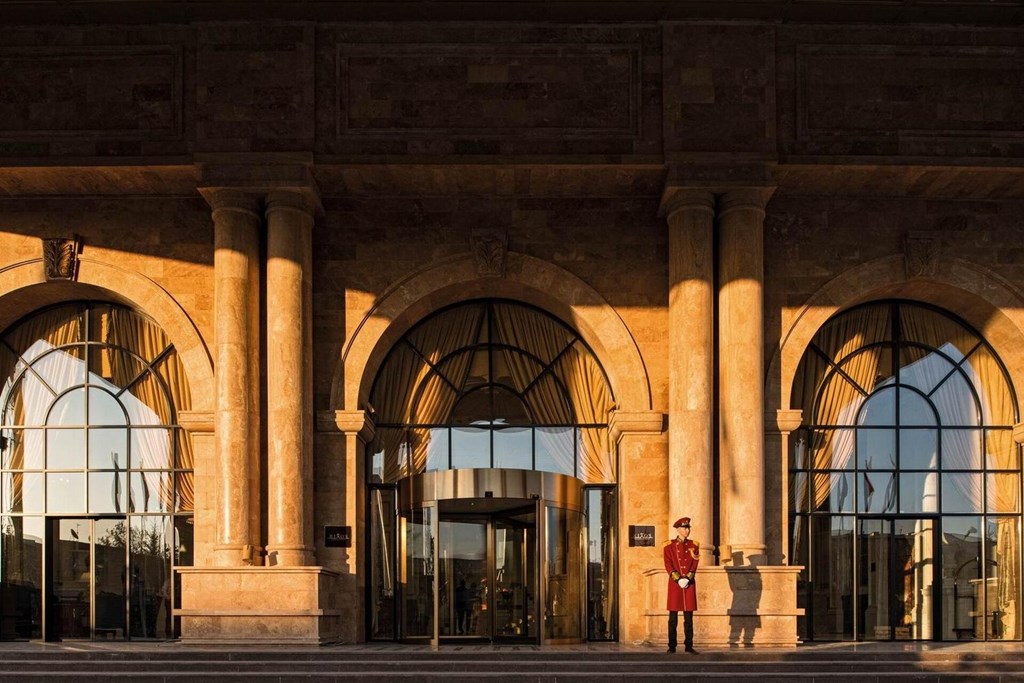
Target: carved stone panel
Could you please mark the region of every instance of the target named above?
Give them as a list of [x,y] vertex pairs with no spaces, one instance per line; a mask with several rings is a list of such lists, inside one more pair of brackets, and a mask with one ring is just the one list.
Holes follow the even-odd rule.
[[68,280],[72,281],[77,279],[78,257],[80,252],[81,240],[77,236],[73,238],[46,238],[42,239],[43,247],[43,261],[47,280]]

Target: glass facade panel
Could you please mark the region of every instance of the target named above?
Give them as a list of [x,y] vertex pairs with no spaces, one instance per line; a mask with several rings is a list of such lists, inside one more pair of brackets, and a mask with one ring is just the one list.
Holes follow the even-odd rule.
[[86,432],[81,429],[47,429],[46,434],[46,461],[48,469],[84,469],[86,464]]
[[89,428],[88,433],[88,464],[91,469],[128,469],[128,433],[126,429],[120,428],[111,429],[103,428]]
[[942,449],[941,465],[945,469],[981,469],[982,465],[982,442],[983,429],[945,429],[941,431]]
[[401,534],[403,549],[400,579],[402,590],[402,600],[399,608],[403,635],[408,638],[431,638],[434,631],[434,540],[433,523],[434,509],[429,507],[415,510],[401,517]]
[[[864,305],[836,316],[817,333],[794,380],[793,395],[807,422],[795,433],[790,455],[790,554],[811,567],[801,593],[808,624],[800,631],[812,640],[846,639],[853,635],[866,640],[965,640],[1021,638],[1018,611],[1021,495],[1020,448],[1012,439],[1016,401],[1006,373],[988,345],[958,320],[927,306],[895,301]],[[828,530],[855,525],[857,541],[849,551],[839,550]],[[855,456],[851,465],[839,429],[857,425]],[[885,347],[896,353],[901,368],[895,377],[886,369]],[[824,367],[843,367],[849,387],[829,376]],[[814,436],[806,458],[798,436],[805,429]],[[853,580],[857,590],[841,590]],[[882,325],[885,317],[899,324]],[[859,404],[856,417],[849,408]]]
[[130,602],[130,632],[132,637],[146,639],[171,637],[173,630],[171,607],[172,588],[171,567],[171,550],[174,534],[170,516],[132,516],[130,530],[130,561],[131,565]]
[[536,469],[542,471],[554,472],[563,474],[574,475],[574,464],[575,430],[570,427],[541,427],[535,429]]
[[42,610],[44,517],[0,516],[0,639],[37,639],[42,637]]
[[947,513],[981,513],[983,477],[979,471],[973,473],[945,473],[941,475],[943,511]]
[[451,452],[452,468],[491,468],[491,432],[490,428],[458,427],[451,430],[452,438],[452,448]]
[[1016,640],[1021,638],[1021,576],[1020,553],[1021,524],[1019,516],[1005,517],[989,517],[986,523],[985,544],[986,557],[985,578],[986,597],[984,610],[976,610],[977,618],[984,622],[978,630],[984,630],[987,638],[997,640]]
[[591,488],[586,490],[587,556],[587,639],[593,641],[613,641],[617,639],[617,589],[616,560],[617,498],[613,488]]
[[[173,637],[177,628],[170,608],[179,593],[172,573],[173,563],[190,564],[194,545],[192,515],[140,517],[142,512],[192,511],[194,494],[191,444],[171,424],[173,409],[191,409],[183,369],[160,329],[131,311],[112,305],[75,304],[47,310],[5,332],[2,343],[25,353],[11,365],[13,375],[22,377],[17,390],[4,394],[0,468],[0,510],[11,514],[4,518],[5,543],[18,536],[20,527],[37,526],[35,545],[49,552],[45,576],[40,576],[39,607],[7,611],[6,596],[21,571],[18,551],[4,548],[0,562],[0,637],[90,638]],[[47,344],[25,342],[40,325],[49,330],[48,339],[58,343],[80,338],[79,330],[89,330],[88,344],[46,354]],[[33,610],[50,615],[43,634],[41,624],[25,627]],[[132,348],[144,349],[146,359],[161,359],[155,370],[131,355]],[[138,416],[133,424],[153,425],[148,428],[127,427],[126,413]],[[10,605],[27,605],[22,587]],[[45,513],[48,517],[27,517],[25,513]],[[174,470],[175,463],[190,468]]]
[[899,433],[900,461],[900,468],[921,470],[928,469],[938,469],[938,458],[939,449],[938,438],[938,431],[931,429],[901,429]]
[[392,639],[396,637],[395,624],[396,595],[395,588],[395,574],[397,569],[395,532],[396,524],[396,493],[395,489],[372,488],[369,495],[370,521],[369,553],[372,559],[370,564],[372,572],[369,578],[370,588],[369,630],[371,639]]
[[984,599],[984,588],[982,584],[982,534],[982,518],[978,516],[945,516],[942,521],[942,560],[941,573],[943,606],[940,637],[945,640],[972,640],[984,638],[984,632],[977,629],[979,622],[974,616]]
[[857,468],[864,469],[893,470],[896,466],[896,429],[861,429],[856,431],[857,453]]
[[898,475],[899,483],[899,512],[905,514],[934,513],[939,512],[939,474],[931,472],[902,472]]
[[519,469],[533,470],[533,430],[529,428],[508,427],[493,430],[494,460],[494,466],[498,468]]
[[544,613],[547,638],[581,638],[582,634],[580,629],[583,570],[581,563],[581,553],[583,524],[581,514],[570,510],[547,506],[547,553],[546,574],[547,582],[546,603]]
[[856,431],[851,429],[823,429],[812,432],[813,439],[811,443],[811,465],[816,469],[853,469],[855,465],[853,455],[856,442]]

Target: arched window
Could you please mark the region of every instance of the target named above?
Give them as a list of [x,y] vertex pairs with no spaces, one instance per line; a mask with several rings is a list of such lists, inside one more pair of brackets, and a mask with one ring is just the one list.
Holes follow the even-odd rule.
[[557,319],[532,307],[505,300],[482,300],[461,304],[439,311],[410,330],[389,352],[369,396],[377,427],[369,468],[372,482],[391,482],[423,471],[456,468],[492,468],[536,469],[573,475],[589,483],[614,482],[614,468],[607,442],[607,415],[614,405],[605,374],[581,338]]
[[[72,637],[95,635],[108,617],[119,631],[137,637],[171,636],[169,602],[158,621],[155,609],[174,594],[171,566],[190,563],[194,504],[192,445],[177,424],[177,411],[190,408],[189,387],[174,347],[157,324],[129,308],[105,303],[77,303],[57,306],[29,316],[5,331],[0,339],[0,530],[3,536],[0,578],[5,586],[39,585],[39,566],[34,558],[48,537],[55,551],[85,542],[85,557],[118,557],[125,575],[133,578],[124,591],[136,591],[129,630],[118,619],[125,609],[99,603],[125,576],[94,576],[84,595],[96,595],[95,622]],[[29,624],[21,634],[39,638],[38,625]]]
[[[802,361],[795,380],[793,407],[803,409],[804,424],[791,438],[790,471],[791,561],[805,566],[806,638],[839,639],[1020,638],[1017,608],[1020,587],[1019,549],[1021,500],[1020,452],[1011,435],[1017,419],[1016,399],[1006,371],[990,346],[964,323],[935,308],[897,301],[864,305],[833,317],[815,336]],[[991,611],[988,620],[968,616]]]

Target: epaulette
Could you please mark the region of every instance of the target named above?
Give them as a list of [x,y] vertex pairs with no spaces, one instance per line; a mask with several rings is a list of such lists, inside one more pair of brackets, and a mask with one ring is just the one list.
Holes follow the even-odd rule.
[[672,543],[673,542],[672,539],[670,539],[663,542],[663,545],[667,545],[666,546]]
[[699,547],[700,544],[699,541],[695,540],[690,541],[696,546]]

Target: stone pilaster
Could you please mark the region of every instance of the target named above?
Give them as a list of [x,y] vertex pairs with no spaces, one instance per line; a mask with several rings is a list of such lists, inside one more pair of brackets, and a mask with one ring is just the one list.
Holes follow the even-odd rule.
[[669,229],[669,417],[668,517],[690,516],[705,542],[706,558],[714,557],[714,547],[710,544],[714,526],[713,493],[713,382],[714,360],[713,338],[714,318],[714,195],[706,190],[673,188],[666,191],[662,205]]
[[212,208],[215,239],[214,276],[215,369],[217,390],[215,415],[216,471],[218,486],[214,564],[225,566],[249,565],[258,561],[260,528],[260,480],[259,457],[260,432],[259,353],[259,254],[261,219],[257,199],[248,193],[212,188],[202,192]]
[[609,439],[616,451],[619,467],[618,528],[623,531],[630,525],[647,525],[656,527],[655,547],[628,547],[625,533],[621,534],[618,557],[620,630],[619,637],[622,642],[631,642],[644,639],[650,627],[643,612],[646,598],[644,575],[650,568],[662,566],[661,542],[669,538],[669,517],[664,494],[667,469],[667,439],[664,433],[665,414],[655,411],[616,411],[612,412],[609,422]]
[[788,560],[783,551],[788,547],[789,527],[789,435],[802,424],[802,409],[769,411],[765,413],[765,435],[767,459],[767,489],[772,492],[766,503],[766,535],[769,547],[768,562],[773,565],[784,565]]
[[274,191],[267,195],[266,335],[268,412],[267,416],[268,518],[267,563],[272,566],[299,566],[312,564],[314,560],[313,531],[312,401],[311,270],[312,257],[311,246],[314,206],[302,192]]
[[772,191],[769,187],[730,190],[719,198],[719,369],[720,387],[719,422],[722,562],[736,565],[765,564],[767,560],[764,525],[765,505],[764,429],[763,230],[766,203]]

